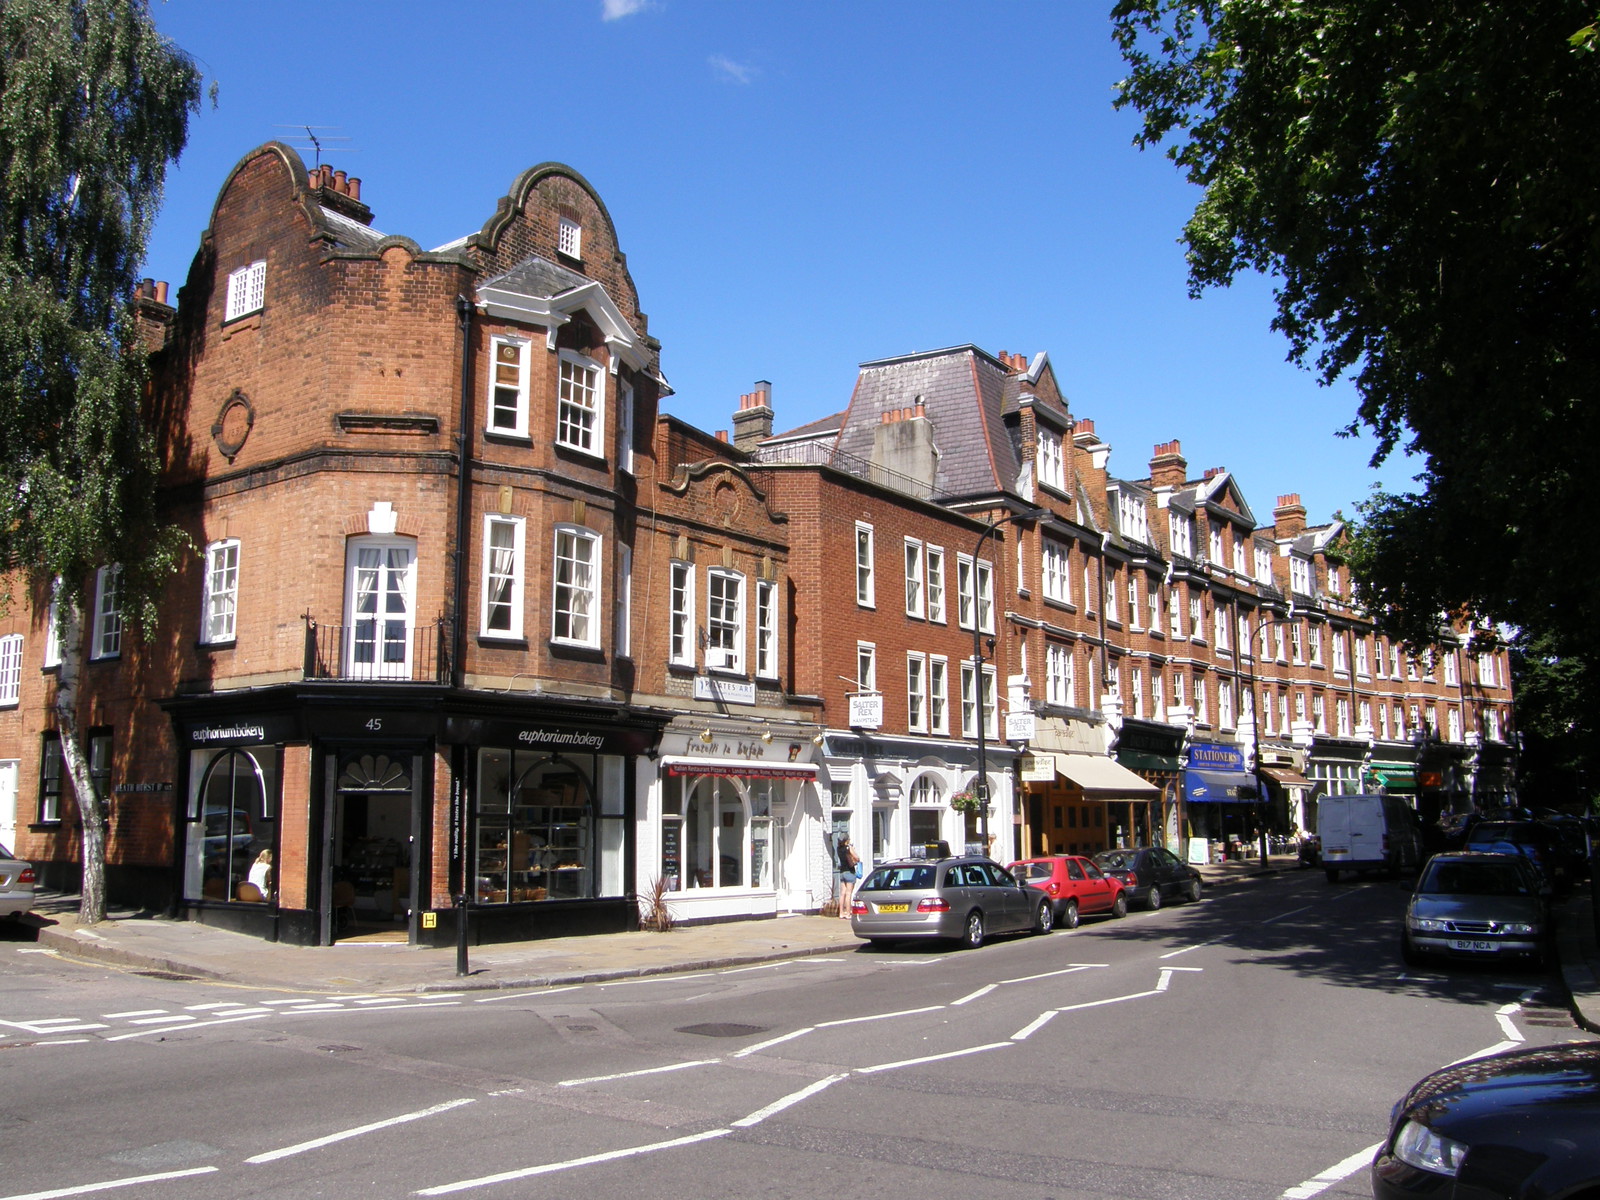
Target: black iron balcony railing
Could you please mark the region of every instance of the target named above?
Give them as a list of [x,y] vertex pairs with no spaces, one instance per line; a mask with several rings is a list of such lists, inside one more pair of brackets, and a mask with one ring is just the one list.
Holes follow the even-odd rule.
[[306,615],[304,678],[354,682],[449,683],[451,641],[446,620],[441,617],[430,623],[413,625],[403,619],[362,619],[351,625],[322,625]]

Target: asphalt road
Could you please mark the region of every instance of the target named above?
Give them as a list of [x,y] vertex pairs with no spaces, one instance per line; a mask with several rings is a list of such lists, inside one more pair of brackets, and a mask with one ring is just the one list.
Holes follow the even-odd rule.
[[907,946],[733,970],[541,991],[418,996],[313,996],[151,978],[59,961],[12,937],[0,954],[0,1200],[94,1194],[167,1198],[564,1197],[878,1197],[1233,1200],[1369,1195],[1364,1168],[1394,1099],[1427,1070],[1490,1049],[1579,1038],[1550,977],[1474,970],[1406,974],[1396,950],[1403,886],[1380,882],[1331,886],[1308,873],[1121,920],[1088,920],[1075,932],[996,941],[975,952]]

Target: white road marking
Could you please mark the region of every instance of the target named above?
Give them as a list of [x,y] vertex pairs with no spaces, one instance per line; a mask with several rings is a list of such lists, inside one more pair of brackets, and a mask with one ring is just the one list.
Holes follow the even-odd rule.
[[247,1006],[242,1002],[230,1001],[232,1002],[212,1002],[185,1006],[187,1011],[205,1011],[226,1008],[241,1008]]
[[971,1055],[1001,1048],[1008,1048],[1014,1044],[1010,1041],[975,1046],[938,1054],[853,1069],[854,1073],[866,1075],[921,1064]]
[[[202,1028],[250,1020],[256,1020],[270,1013],[264,1013],[257,1015],[232,1015],[214,1020],[196,1022],[182,1027],[185,1032]],[[134,1032],[114,1035],[102,1039],[108,1042],[115,1042],[155,1034],[172,1032],[173,1028],[169,1026],[163,1026],[139,1030]]]
[[958,1007],[980,998],[996,989],[999,985],[995,983],[991,983],[951,1003],[951,1007]]
[[571,1160],[515,1170],[420,1190],[413,1194],[421,1196],[443,1195],[498,1183],[516,1180],[578,1167],[611,1161],[661,1150],[671,1149],[726,1136],[733,1131],[728,1128],[721,1128],[702,1133],[658,1143],[612,1151]]
[[132,1021],[131,1024],[140,1025],[170,1025],[176,1023],[193,1022],[198,1019],[191,1015],[173,1015],[157,1017],[149,1017]]
[[1263,925],[1273,923],[1311,910],[1312,906],[1307,905],[1301,908],[1285,912],[1266,919],[1259,923]]
[[707,1065],[716,1065],[722,1060],[697,1060],[663,1066],[594,1077],[577,1078],[559,1081],[557,1086],[570,1087],[672,1072]]
[[1102,968],[1108,965],[1103,963],[1074,963],[1063,969],[1024,977],[1019,977],[999,981],[1003,984],[1010,984],[1030,982],[1079,972],[1091,968]]
[[1359,1151],[1310,1179],[1282,1193],[1280,1200],[1307,1200],[1348,1177],[1369,1164],[1383,1143],[1379,1142]]
[[914,1015],[942,1010],[946,1005],[935,1005],[921,1008],[878,1014],[819,1023],[815,1028],[828,1028],[840,1026],[895,1018],[896,1017]]
[[167,1014],[170,1010],[162,1009],[150,1009],[148,1010],[135,1010],[106,1014],[102,1014],[103,1018],[108,1020],[115,1019],[153,1016]]
[[269,1162],[312,1150],[372,1132],[421,1119],[464,1106],[475,1102],[475,1098],[464,1098],[438,1104],[425,1109],[361,1126],[251,1157],[244,1160],[248,1164],[257,1164]]
[[492,1003],[507,1000],[535,998],[567,991],[575,990],[583,985],[567,985],[567,986],[510,994],[499,995],[475,999],[474,1003]]
[[1042,1014],[1029,1024],[1011,1036],[1013,1041],[1022,1041],[1041,1028],[1057,1015],[1060,1010],[1051,1010]]
[[0,1200],[52,1200],[152,1182],[156,1182],[217,1172],[220,1168],[210,1166],[107,1181],[95,1184],[76,1186],[2,1197]]
[[735,1128],[742,1128],[753,1126],[783,1110],[810,1097],[837,1082],[848,1077],[847,1072],[829,1076],[817,1081],[798,1091],[781,1098],[745,1117],[731,1123]]
[[733,1057],[742,1058],[781,1043],[797,1038],[813,1031],[815,1027],[805,1027],[791,1032],[745,1048],[734,1053]]

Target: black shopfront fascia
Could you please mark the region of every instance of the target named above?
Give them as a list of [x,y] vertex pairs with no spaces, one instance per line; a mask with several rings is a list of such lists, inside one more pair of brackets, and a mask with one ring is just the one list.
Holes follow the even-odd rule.
[[[421,816],[412,855],[418,904],[409,917],[411,941],[450,946],[456,938],[454,907],[436,910],[436,928],[424,929],[419,918],[437,889],[430,870],[435,837],[449,839],[449,895],[459,895],[463,832],[471,838],[469,802],[476,749],[485,745],[634,757],[654,753],[670,714],[599,706],[530,703],[527,697],[500,698],[433,687],[331,686],[269,689],[245,694],[174,697],[162,704],[173,720],[179,746],[173,827],[184,830],[189,800],[191,750],[277,747],[297,743],[311,746],[310,832],[305,877],[317,881],[325,875],[321,821],[330,765],[341,755],[369,745],[407,754],[419,768]],[[637,919],[636,900],[625,897],[474,909],[469,926],[474,941],[498,941],[632,928]],[[313,945],[322,939],[328,896],[318,897],[310,910],[184,900],[184,838],[180,832],[172,851],[174,908],[194,919],[270,939]],[[440,830],[429,762],[439,746],[450,746],[451,777],[450,829]],[[625,879],[636,878],[636,770],[624,769]],[[281,818],[282,781],[275,802]],[[274,846],[281,870],[283,848]]]

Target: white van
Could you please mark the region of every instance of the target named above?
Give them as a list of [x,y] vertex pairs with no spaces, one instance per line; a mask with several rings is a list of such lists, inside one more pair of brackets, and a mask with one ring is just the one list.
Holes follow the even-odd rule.
[[1317,809],[1322,861],[1329,883],[1337,882],[1341,871],[1363,871],[1382,870],[1390,874],[1418,868],[1424,858],[1420,820],[1409,804],[1401,797],[1376,794],[1348,794],[1320,796]]

